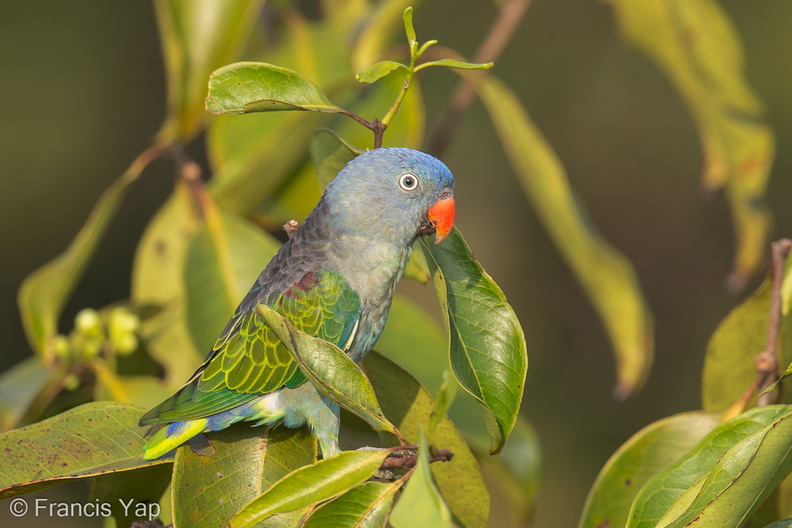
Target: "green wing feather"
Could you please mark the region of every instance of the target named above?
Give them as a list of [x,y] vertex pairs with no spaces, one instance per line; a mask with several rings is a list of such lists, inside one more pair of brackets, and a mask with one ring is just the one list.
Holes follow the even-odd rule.
[[[210,356],[188,383],[173,396],[145,415],[141,421],[144,425],[202,418],[231,409],[282,387],[295,387],[307,381],[288,350],[256,312],[254,307],[236,314],[234,323],[217,341]],[[292,323],[297,329],[330,342],[342,348],[347,348],[353,337],[360,315],[360,299],[340,274],[328,271],[307,274],[296,284],[267,303]]]

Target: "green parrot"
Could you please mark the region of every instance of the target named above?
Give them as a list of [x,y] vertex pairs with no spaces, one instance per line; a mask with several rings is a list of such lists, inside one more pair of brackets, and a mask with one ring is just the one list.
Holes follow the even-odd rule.
[[396,287],[403,274],[417,236],[435,234],[437,244],[451,231],[455,216],[454,179],[446,165],[428,154],[405,148],[380,148],[360,154],[338,173],[304,223],[266,266],[227,324],[202,365],[179,391],[141,417],[140,426],[150,426],[144,459],[157,459],[200,433],[222,430],[237,422],[248,421],[258,425],[282,424],[293,429],[307,424],[316,437],[324,459],[340,453],[338,441],[340,423],[339,404],[321,393],[308,381],[289,352],[255,310],[260,303],[277,311],[299,330],[337,345],[357,363],[370,351],[383,330]]

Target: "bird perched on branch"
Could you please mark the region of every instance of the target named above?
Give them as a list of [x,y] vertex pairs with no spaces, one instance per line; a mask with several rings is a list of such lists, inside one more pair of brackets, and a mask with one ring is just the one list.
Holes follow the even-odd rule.
[[293,428],[308,424],[317,439],[324,459],[338,454],[339,404],[319,392],[305,377],[294,358],[255,310],[262,303],[282,314],[295,328],[336,345],[358,363],[373,347],[384,327],[393,296],[418,236],[436,233],[436,243],[448,235],[455,219],[454,178],[444,163],[422,152],[404,148],[380,148],[362,154],[350,162],[327,187],[318,204],[297,231],[266,266],[229,321],[204,363],[179,391],[143,416],[139,424],[151,427],[143,458],[157,459],[200,433],[225,429],[236,422],[249,421],[257,425],[283,424]]

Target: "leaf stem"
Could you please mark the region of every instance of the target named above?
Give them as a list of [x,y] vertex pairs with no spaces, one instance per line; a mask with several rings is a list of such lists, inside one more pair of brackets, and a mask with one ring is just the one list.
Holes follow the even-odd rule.
[[386,128],[388,126],[394,117],[403,101],[412,83],[412,80],[415,73],[415,69],[416,55],[411,54],[411,58],[410,63],[405,74],[405,79],[403,83],[402,88],[386,114],[381,121]]

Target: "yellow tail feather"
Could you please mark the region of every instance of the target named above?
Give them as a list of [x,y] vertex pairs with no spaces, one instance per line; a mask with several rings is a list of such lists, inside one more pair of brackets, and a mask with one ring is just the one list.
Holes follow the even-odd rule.
[[[208,422],[206,418],[173,423],[171,424],[166,424],[156,431],[147,441],[144,447],[145,451],[143,458],[149,460],[159,458],[193,437],[203,432]],[[171,430],[170,434],[167,432]]]

